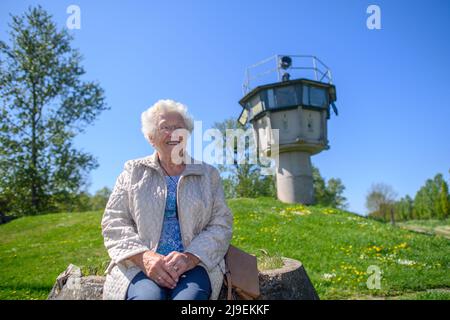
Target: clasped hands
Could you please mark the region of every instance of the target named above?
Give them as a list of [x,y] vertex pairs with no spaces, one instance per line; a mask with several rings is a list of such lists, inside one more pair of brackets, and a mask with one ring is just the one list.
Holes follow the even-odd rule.
[[176,287],[180,276],[189,270],[193,268],[199,263],[199,259],[194,255],[190,253],[183,253],[174,251],[165,256],[153,251],[146,251],[131,258],[134,263],[139,266],[146,275],[160,286],[172,289]]

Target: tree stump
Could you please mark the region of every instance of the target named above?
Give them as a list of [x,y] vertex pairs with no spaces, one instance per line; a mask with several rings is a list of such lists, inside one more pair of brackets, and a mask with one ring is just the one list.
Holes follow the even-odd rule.
[[48,297],[48,300],[102,300],[103,286],[105,281],[105,277],[99,276],[83,276],[79,267],[72,264],[70,264],[66,270],[58,276],[54,285]]
[[[263,271],[259,273],[260,288],[261,296],[256,300],[318,300],[319,298],[301,262],[293,259],[283,258],[284,266],[278,269]],[[49,300],[101,300],[102,296],[105,277],[99,276],[83,276],[79,267],[71,264],[65,271],[58,276],[54,285],[48,297]],[[221,292],[219,296],[219,300],[226,300],[226,287],[223,285]]]

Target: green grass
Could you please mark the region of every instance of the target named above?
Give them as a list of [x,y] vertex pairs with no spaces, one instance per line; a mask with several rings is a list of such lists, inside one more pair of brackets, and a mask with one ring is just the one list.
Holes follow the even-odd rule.
[[[345,299],[363,295],[380,297],[397,296],[408,293],[420,292],[435,288],[450,288],[450,241],[444,237],[422,235],[371,220],[343,211],[317,207],[304,207],[300,205],[290,205],[268,199],[241,199],[228,201],[235,216],[235,231],[232,243],[259,256],[261,247],[272,254],[278,254],[302,261],[321,299]],[[381,289],[368,289],[366,284],[368,279],[367,268],[372,265],[378,266],[382,272]]]
[[450,290],[441,290],[437,289],[435,290],[430,290],[423,292],[418,292],[414,293],[406,294],[392,298],[388,297],[388,299],[397,300],[450,300]]
[[262,271],[267,270],[272,270],[277,269],[283,267],[284,264],[281,255],[277,253],[273,254],[269,254],[266,250],[261,249],[262,254],[260,254],[257,258],[257,263],[258,269]]
[[85,213],[62,213],[20,218],[0,226],[0,299],[46,299],[58,275],[71,263],[87,268],[99,270],[105,268],[105,262],[108,258],[102,242],[100,222],[101,218],[101,212],[87,212]]
[[[233,244],[257,256],[260,270],[278,267],[282,256],[301,260],[321,299],[362,299],[371,298],[394,299],[450,299],[450,241],[443,237],[420,234],[371,220],[343,211],[325,208],[286,204],[267,198],[253,199],[235,199],[228,201],[235,219]],[[45,299],[59,274],[71,263],[81,266],[84,272],[101,274],[109,260],[103,246],[100,226],[101,212],[63,213],[21,218],[0,226],[0,299]],[[369,276],[366,271],[370,265],[378,266],[382,273],[380,289],[368,289],[366,283]]]

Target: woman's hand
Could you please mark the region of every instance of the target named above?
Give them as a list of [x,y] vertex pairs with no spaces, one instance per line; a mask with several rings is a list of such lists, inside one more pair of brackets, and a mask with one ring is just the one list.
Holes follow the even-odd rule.
[[169,266],[165,260],[166,257],[162,255],[152,251],[146,251],[130,258],[130,260],[140,267],[143,272],[151,279],[157,283],[158,285],[172,289],[175,288],[179,278],[179,274],[175,272],[173,268]]
[[173,271],[177,273],[178,277],[187,271],[195,267],[200,261],[196,256],[190,253],[182,253],[175,251],[173,251],[163,258],[167,266]]

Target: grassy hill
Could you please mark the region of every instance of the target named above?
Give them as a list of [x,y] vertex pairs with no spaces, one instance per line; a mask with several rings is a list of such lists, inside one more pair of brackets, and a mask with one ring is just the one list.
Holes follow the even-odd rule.
[[[374,298],[403,299],[450,299],[450,239],[437,235],[425,235],[398,228],[335,209],[284,204],[272,199],[261,198],[257,199],[233,199],[228,202],[235,218],[233,244],[257,255],[262,268],[268,260],[267,255],[273,258],[284,256],[302,261],[321,299],[369,299]],[[21,218],[0,226],[0,299],[45,299],[58,275],[71,263],[82,266],[84,272],[101,274],[109,260],[103,245],[100,224],[102,212],[64,213]],[[369,290],[366,284],[368,277],[367,268],[372,265],[378,266],[382,273],[381,288]]]

